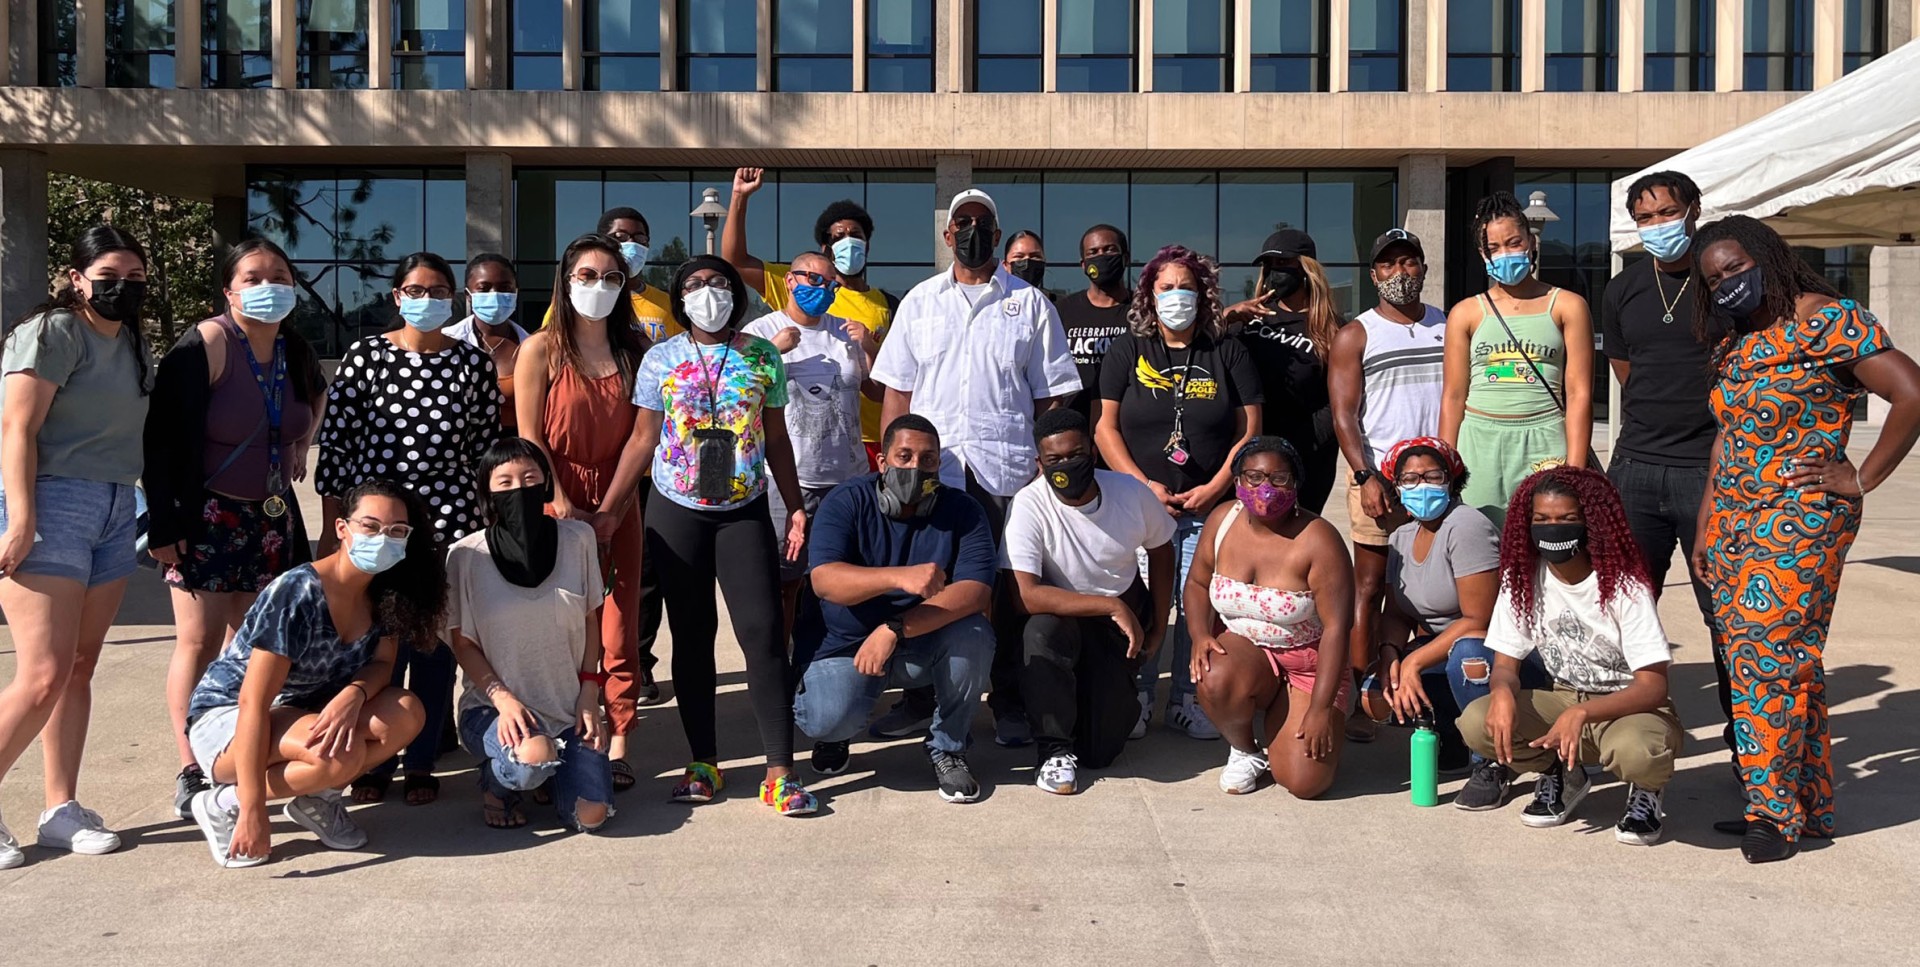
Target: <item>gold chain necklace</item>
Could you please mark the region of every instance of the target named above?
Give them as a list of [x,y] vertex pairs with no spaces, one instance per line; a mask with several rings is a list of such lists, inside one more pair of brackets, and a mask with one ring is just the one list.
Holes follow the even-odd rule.
[[1673,312],[1691,281],[1691,274],[1684,280],[1674,299],[1670,303],[1666,298],[1664,292],[1663,273],[1659,270],[1657,262],[1650,260],[1655,275],[1656,287],[1664,307],[1663,324],[1671,325],[1674,320]]

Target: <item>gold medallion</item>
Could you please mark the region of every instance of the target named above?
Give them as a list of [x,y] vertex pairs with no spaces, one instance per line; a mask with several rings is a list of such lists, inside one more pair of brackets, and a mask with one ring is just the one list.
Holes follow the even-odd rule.
[[267,497],[262,506],[264,512],[268,517],[277,519],[287,514],[288,506],[284,499],[277,495]]

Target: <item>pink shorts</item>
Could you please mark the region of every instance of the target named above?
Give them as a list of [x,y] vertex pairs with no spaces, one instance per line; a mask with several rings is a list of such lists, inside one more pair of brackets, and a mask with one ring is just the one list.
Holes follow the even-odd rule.
[[[1289,687],[1310,696],[1315,688],[1320,647],[1316,645],[1282,648],[1259,646],[1266,657],[1275,675]],[[1351,714],[1354,688],[1352,677],[1343,667],[1339,687],[1334,700],[1334,707],[1344,714]]]

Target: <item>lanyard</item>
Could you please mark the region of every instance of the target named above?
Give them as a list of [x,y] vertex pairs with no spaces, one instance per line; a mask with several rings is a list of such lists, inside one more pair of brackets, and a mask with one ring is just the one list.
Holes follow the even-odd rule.
[[1195,346],[1191,342],[1186,348],[1186,353],[1178,369],[1174,368],[1172,347],[1167,347],[1163,340],[1161,344],[1167,355],[1167,367],[1165,374],[1173,383],[1173,432],[1176,439],[1184,443],[1183,421],[1184,405],[1191,368],[1191,362]]
[[693,346],[699,359],[709,402],[709,420],[707,429],[717,428],[717,387],[722,384],[731,349],[731,336],[724,346],[718,367],[711,375],[706,372],[704,353],[700,348],[700,344],[688,336],[689,341]]
[[277,334],[271,367],[272,377],[271,383],[254,354],[243,330],[233,323],[229,334],[239,342],[257,386],[262,393],[268,428],[268,470],[266,508],[270,516],[278,517],[285,512],[285,501],[280,495],[285,488],[282,472],[281,441],[284,395],[287,373],[287,362],[284,335]]

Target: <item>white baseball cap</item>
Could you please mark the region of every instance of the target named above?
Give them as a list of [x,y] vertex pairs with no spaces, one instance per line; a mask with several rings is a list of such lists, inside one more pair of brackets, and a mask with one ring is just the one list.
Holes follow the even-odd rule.
[[997,223],[998,219],[997,207],[993,199],[985,192],[976,188],[970,188],[956,194],[950,203],[948,210],[948,218],[952,218],[959,208],[966,204],[977,203],[985,207]]

